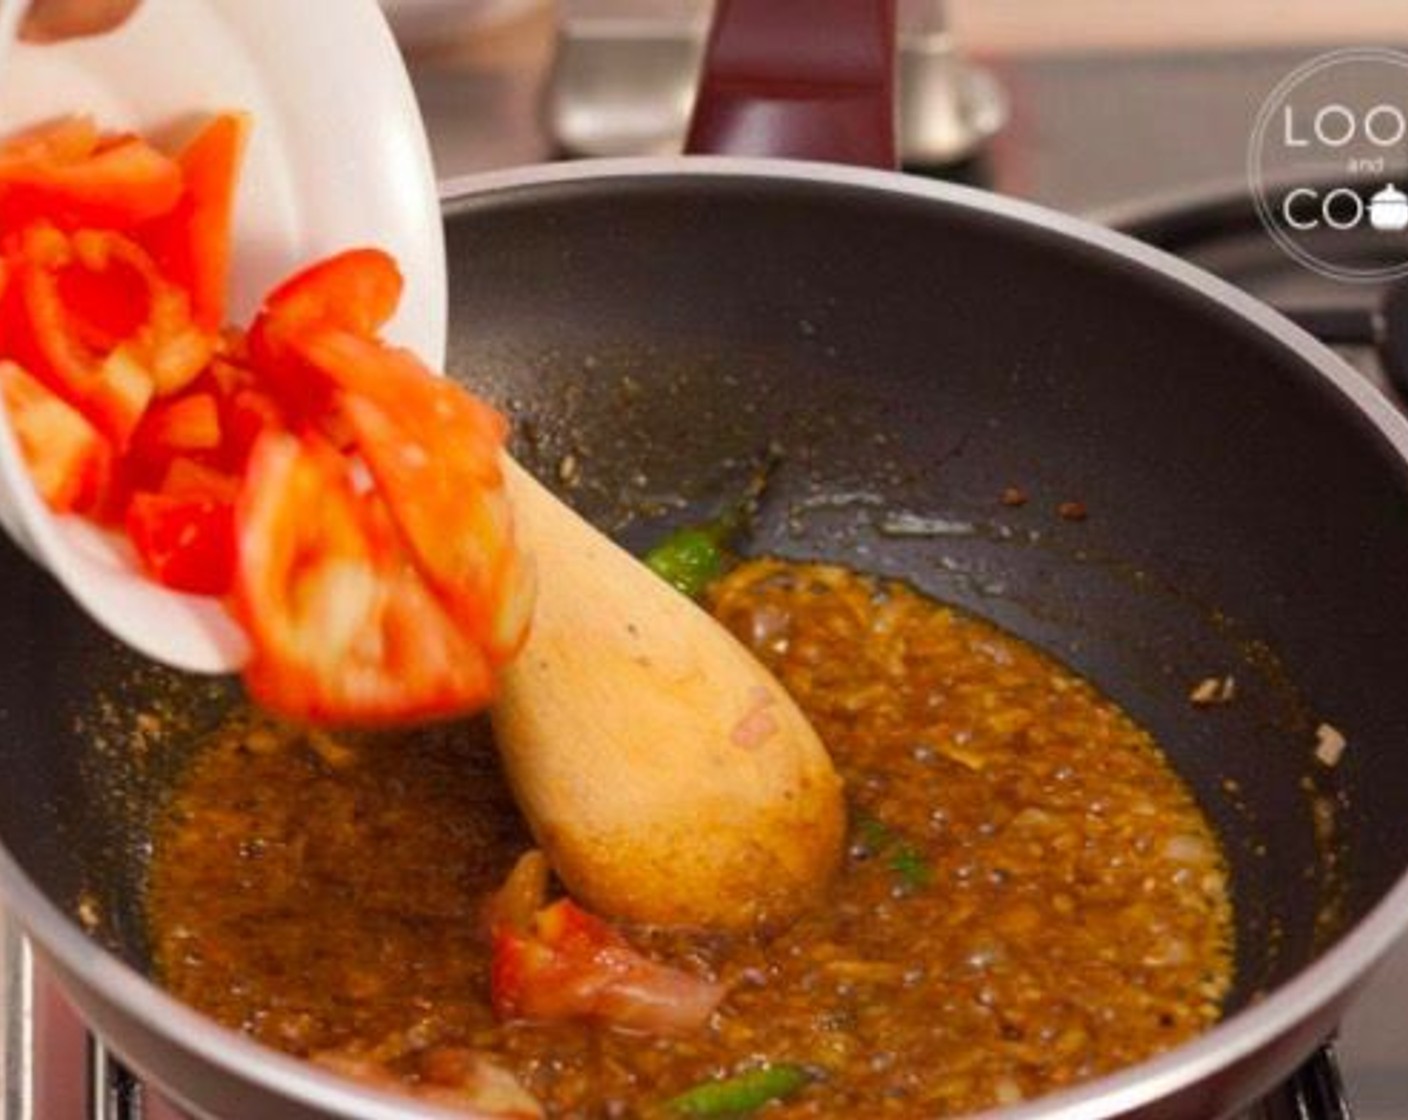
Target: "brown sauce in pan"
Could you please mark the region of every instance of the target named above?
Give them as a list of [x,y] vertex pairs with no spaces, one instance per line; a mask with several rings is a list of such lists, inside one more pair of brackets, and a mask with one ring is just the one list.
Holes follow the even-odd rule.
[[470,1050],[513,1072],[554,1117],[658,1116],[658,1104],[695,1083],[769,1061],[804,1064],[816,1079],[767,1116],[944,1116],[1032,1097],[1154,1055],[1211,1025],[1230,982],[1232,918],[1222,857],[1207,821],[1148,735],[1088,684],[1019,640],[907,590],[834,568],[759,561],[740,567],[713,590],[713,610],[774,669],[815,723],[846,778],[852,816],[852,848],[826,905],[785,931],[745,938],[626,930],[650,955],[727,981],[731,991],[706,1031],[678,1041],[569,1025],[496,1024],[488,1004],[488,951],[480,920],[482,904],[529,842],[489,757],[454,727],[366,739],[307,735],[250,717],[233,725],[196,755],[156,835],[148,914],[160,979],[181,999],[272,1046],[355,1073],[394,1077],[413,1090],[441,1083]]

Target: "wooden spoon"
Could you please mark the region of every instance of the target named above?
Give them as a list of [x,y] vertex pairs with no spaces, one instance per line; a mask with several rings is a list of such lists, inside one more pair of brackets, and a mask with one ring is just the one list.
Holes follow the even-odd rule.
[[576,898],[603,914],[644,923],[735,928],[787,919],[815,901],[839,862],[845,826],[840,780],[815,732],[776,680],[715,620],[570,510],[510,460],[506,469],[521,543],[536,557],[540,578],[533,627],[526,646],[505,674],[493,717],[505,768],[521,809],[559,876]]

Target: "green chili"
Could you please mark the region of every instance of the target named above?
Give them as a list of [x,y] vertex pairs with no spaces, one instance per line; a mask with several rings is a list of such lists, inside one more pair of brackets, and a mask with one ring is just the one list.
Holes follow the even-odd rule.
[[898,876],[905,887],[915,890],[927,887],[933,883],[933,869],[922,853],[907,842],[902,844],[887,856],[887,866]]
[[815,1080],[815,1074],[805,1066],[789,1063],[779,1063],[756,1068],[727,1078],[701,1083],[666,1102],[666,1112],[678,1116],[708,1118],[733,1118],[746,1116],[770,1102],[791,1096]]
[[697,599],[704,591],[723,571],[725,558],[719,534],[712,526],[686,526],[673,532],[646,554],[644,563],[683,594]]
[[884,859],[887,867],[895,874],[906,889],[917,890],[930,886],[933,881],[933,869],[922,851],[879,819],[864,813],[858,813],[855,818],[855,825],[860,841],[873,854]]
[[740,537],[746,536],[773,472],[781,461],[781,450],[770,445],[761,455],[753,469],[742,494],[729,508],[713,520],[681,527],[668,535],[644,556],[645,564],[681,592],[692,598],[699,598],[713,581],[721,576]]
[[899,839],[891,828],[875,817],[863,812],[857,812],[852,819],[860,841],[871,854],[881,854]]

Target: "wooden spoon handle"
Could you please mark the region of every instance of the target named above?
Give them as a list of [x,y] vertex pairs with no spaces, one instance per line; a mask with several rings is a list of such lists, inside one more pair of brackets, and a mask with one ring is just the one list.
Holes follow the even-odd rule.
[[844,824],[841,783],[820,740],[780,684],[722,626],[579,517],[510,460],[506,468],[522,546],[537,558],[540,590],[529,641],[504,676],[493,717],[506,772],[535,835],[572,894],[598,911],[628,920],[660,924],[738,927],[791,915],[816,897],[839,862]]

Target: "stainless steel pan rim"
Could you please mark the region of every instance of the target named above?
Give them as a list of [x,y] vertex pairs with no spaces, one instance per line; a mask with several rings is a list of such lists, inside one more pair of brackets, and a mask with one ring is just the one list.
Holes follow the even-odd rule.
[[[974,189],[887,172],[785,160],[727,157],[591,160],[454,178],[441,184],[441,201],[547,184],[658,177],[738,178],[828,184],[869,193],[907,196],[1039,228],[1147,268],[1233,312],[1292,352],[1355,404],[1408,465],[1408,423],[1380,393],[1313,337],[1236,288],[1174,257],[1122,235],[1043,207]],[[76,980],[197,1057],[285,1097],[337,1115],[374,1120],[442,1120],[462,1114],[362,1087],[255,1043],[177,1002],[144,976],[100,947],[41,893],[6,850],[0,849],[0,898],[47,954]],[[1120,1115],[1194,1085],[1285,1035],[1329,1003],[1345,996],[1408,930],[1408,876],[1406,872],[1375,908],[1316,961],[1254,1005],[1241,1010],[1200,1037],[1165,1054],[1112,1075],[1017,1106],[986,1114],[1012,1120],[1097,1120]]]

